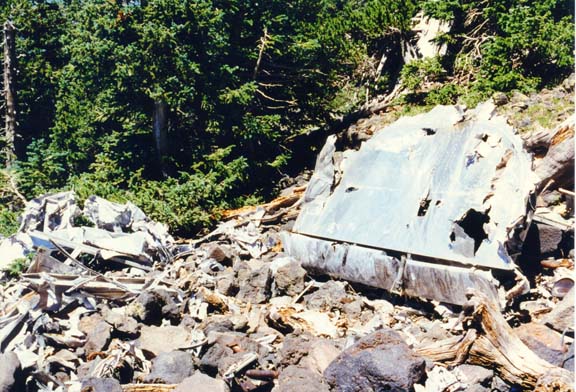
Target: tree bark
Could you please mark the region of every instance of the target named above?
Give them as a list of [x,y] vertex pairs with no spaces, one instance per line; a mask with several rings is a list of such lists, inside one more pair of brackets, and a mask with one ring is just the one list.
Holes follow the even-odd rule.
[[156,146],[157,158],[159,166],[163,175],[165,175],[164,167],[163,162],[163,158],[166,154],[167,140],[167,131],[168,107],[165,101],[155,101],[154,105],[153,126],[153,132]]
[[11,167],[16,157],[15,142],[17,137],[16,120],[16,103],[15,74],[15,26],[9,21],[4,22],[4,83],[5,113],[6,164],[6,167]]

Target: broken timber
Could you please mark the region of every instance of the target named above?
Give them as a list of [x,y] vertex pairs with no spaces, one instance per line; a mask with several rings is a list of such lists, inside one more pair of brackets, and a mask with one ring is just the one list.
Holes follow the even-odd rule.
[[469,290],[468,295],[469,301],[463,305],[464,318],[463,323],[466,330],[466,334],[419,347],[416,350],[419,354],[435,362],[448,362],[452,365],[457,365],[465,362],[472,364],[494,369],[504,380],[513,385],[518,385],[525,389],[543,392],[552,391],[561,392],[573,391],[573,382],[571,372],[553,365],[545,361],[528,348],[515,334],[493,302],[486,296],[476,290]]

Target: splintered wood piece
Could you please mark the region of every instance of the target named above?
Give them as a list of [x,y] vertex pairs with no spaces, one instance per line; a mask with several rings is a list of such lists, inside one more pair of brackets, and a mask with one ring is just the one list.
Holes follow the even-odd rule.
[[495,305],[486,296],[479,292],[473,291],[469,293],[469,302],[463,306],[465,317],[463,322],[467,332],[464,337],[454,337],[422,346],[415,349],[419,354],[436,362],[447,362],[451,364],[456,364],[464,362],[493,369],[498,373],[500,377],[511,384],[519,385],[526,389],[541,392],[553,391],[558,392],[564,392],[573,391],[571,376],[569,371],[557,367],[542,359],[527,347],[513,331]]
[[124,392],[168,392],[174,390],[178,384],[126,384],[121,386],[123,391]]
[[285,208],[294,206],[301,198],[303,196],[307,186],[302,186],[294,188],[293,193],[289,195],[285,196],[281,196],[271,201],[271,202],[256,206],[247,206],[232,210],[226,210],[222,212],[222,217],[226,220],[238,217],[238,216],[255,211],[258,208],[264,208],[268,214],[281,208]]

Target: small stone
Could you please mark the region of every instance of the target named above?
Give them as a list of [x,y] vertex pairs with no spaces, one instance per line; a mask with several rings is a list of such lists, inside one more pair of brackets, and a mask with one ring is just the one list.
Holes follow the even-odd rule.
[[111,334],[111,327],[103,318],[100,314],[94,312],[94,314],[84,317],[80,320],[78,328],[86,335],[86,341],[84,348],[87,354],[94,352],[101,352],[106,347],[110,340]]
[[191,338],[190,334],[186,328],[179,326],[164,326],[160,327],[152,326],[143,326],[141,330],[141,334],[139,339],[140,347],[143,351],[147,352],[153,356],[156,356],[162,353],[174,351],[190,346],[191,342]]
[[465,382],[471,386],[479,384],[486,387],[489,387],[494,376],[494,371],[480,366],[464,364],[457,367],[458,370],[460,370],[466,379],[461,381]]
[[491,389],[492,392],[509,392],[512,390],[511,389],[510,385],[500,378],[499,376],[495,375],[492,380]]
[[542,224],[537,224],[538,232],[539,236],[540,252],[542,254],[546,254],[555,253],[558,249],[560,243],[563,237],[563,233],[561,229],[555,227]]
[[77,368],[75,372],[79,379],[87,379],[91,377],[89,376],[93,373],[97,366],[102,362],[102,358],[98,356],[96,356],[93,360],[86,362],[80,364]]
[[499,106],[501,106],[506,104],[510,101],[509,100],[506,94],[501,92],[495,92],[492,97],[494,105]]
[[296,391],[301,392],[329,392],[330,390],[329,386],[324,382],[320,374],[308,368],[300,366],[289,366],[281,372],[276,385],[272,391],[275,392],[292,392]]
[[222,294],[228,296],[235,296],[238,292],[239,288],[235,280],[235,275],[234,271],[230,268],[217,275],[216,289]]
[[139,326],[137,321],[133,317],[126,315],[126,307],[122,308],[117,308],[113,309],[105,308],[102,313],[104,318],[106,322],[113,326],[115,330],[114,332],[118,332],[132,336],[137,334],[139,330]]
[[326,369],[335,358],[340,354],[341,350],[335,347],[332,341],[325,340],[321,340],[313,344],[308,354],[301,362],[302,365],[321,374],[323,374]]
[[482,385],[478,384],[471,384],[473,385],[468,385],[466,388],[466,392],[491,392],[491,391],[490,387],[486,387]]
[[194,368],[194,362],[191,354],[181,351],[174,351],[167,353],[162,353],[152,360],[152,369],[150,374],[145,378],[145,382],[152,383],[156,383],[177,384],[182,382],[186,378],[192,375]]
[[122,388],[120,383],[118,380],[111,378],[88,378],[83,380],[82,381],[81,392],[122,392]]
[[562,195],[560,192],[556,191],[549,191],[551,192],[546,192],[539,197],[541,197],[543,202],[544,202],[544,206],[551,206],[559,204],[562,200]]
[[133,316],[138,318],[146,324],[151,325],[161,325],[163,318],[180,321],[180,306],[175,302],[174,297],[176,294],[169,292],[163,289],[156,289],[153,291],[144,291],[137,297],[135,303],[139,304],[141,309],[140,313]]
[[247,269],[240,269],[238,272],[239,290],[237,297],[240,301],[247,302],[254,304],[260,304],[265,302],[270,298],[271,292],[271,286],[272,276],[270,268],[266,265],[254,271]]
[[572,288],[550,313],[543,318],[542,322],[559,332],[563,332],[567,330],[574,330],[574,288]]
[[304,297],[308,308],[312,310],[322,310],[329,311],[333,309],[342,309],[343,305],[347,302],[347,294],[345,288],[345,283],[331,280],[322,285],[317,291]]
[[281,366],[286,366],[299,364],[302,359],[311,351],[313,346],[317,343],[319,339],[315,337],[306,335],[295,336],[293,335],[287,335],[284,339],[279,353],[281,358],[280,363]]
[[574,343],[573,341],[565,355],[565,357],[563,363],[563,368],[569,370],[573,372],[575,369],[574,347]]
[[206,336],[213,332],[222,332],[224,333],[232,331],[234,328],[234,324],[231,318],[227,315],[221,315],[215,314],[217,315],[211,315],[208,319],[204,321],[201,325],[203,331]]
[[573,72],[570,76],[563,81],[562,86],[566,91],[567,92],[571,92],[574,90],[575,80],[575,75]]
[[274,279],[277,291],[279,295],[295,296],[301,293],[305,287],[305,283],[306,271],[297,261],[293,260],[287,264],[278,268],[274,275]]
[[342,307],[343,312],[349,317],[352,319],[355,319],[360,317],[362,310],[363,302],[361,299],[357,298],[351,302],[345,303]]
[[175,392],[189,392],[193,391],[212,392],[228,392],[229,388],[223,380],[216,379],[197,371],[192,376],[185,379],[172,391]]
[[215,243],[210,244],[207,250],[207,257],[212,259],[224,265],[231,265],[232,257],[232,253],[230,247],[222,245]]
[[386,327],[361,339],[355,344],[340,354],[329,366],[324,373],[326,381],[330,384],[334,391],[348,392],[370,390],[405,391],[412,390],[414,384],[423,379],[425,375],[425,360],[413,352],[403,340],[398,333]]
[[200,368],[206,373],[215,375],[223,367],[222,363],[224,358],[230,357],[234,354],[233,350],[225,345],[216,343],[210,347],[202,357],[200,363]]
[[16,354],[12,352],[8,352],[0,354],[0,392],[20,391],[23,386],[23,378],[21,375],[21,365]]

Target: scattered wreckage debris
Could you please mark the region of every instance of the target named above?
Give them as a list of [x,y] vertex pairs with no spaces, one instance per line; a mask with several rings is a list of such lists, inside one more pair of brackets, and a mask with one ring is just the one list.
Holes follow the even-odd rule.
[[[515,134],[504,118],[493,115],[493,106],[487,103],[465,113],[460,107],[440,106],[425,114],[403,118],[388,126],[362,145],[359,151],[336,151],[336,137],[330,137],[318,158],[316,169],[305,194],[302,210],[291,233],[283,234],[284,247],[289,255],[302,261],[305,267],[338,277],[399,293],[463,305],[466,301],[465,292],[470,287],[476,287],[494,301],[502,304],[514,297],[527,292],[528,284],[509,255],[521,245],[531,213],[526,211],[537,181],[531,170],[531,157],[523,148],[521,138]],[[493,276],[493,270],[506,273],[521,286],[507,292]]]
[[[435,249],[433,242],[420,244],[421,252],[389,252],[386,260],[379,249],[366,249],[354,242],[344,253],[345,267],[354,267],[353,260],[361,258],[375,269],[369,278],[405,289],[401,293],[417,297],[401,296],[354,282],[365,282],[364,269],[336,270],[345,281],[310,275],[316,270],[333,273],[332,266],[316,266],[282,252],[281,235],[292,228],[300,211],[308,211],[312,203],[308,196],[329,191],[333,173],[328,170],[307,185],[303,177],[271,203],[225,212],[225,219],[212,233],[195,240],[175,242],[164,225],[151,221],[135,205],[113,203],[97,197],[88,198],[81,213],[72,191],[49,195],[30,201],[23,215],[20,231],[0,244],[2,268],[18,257],[34,255],[26,271],[17,279],[6,279],[0,290],[0,389],[10,391],[149,392],[154,391],[283,392],[342,391],[376,389],[427,391],[509,391],[513,386],[540,391],[572,391],[574,360],[574,324],[573,253],[563,251],[571,222],[570,191],[562,192],[553,184],[539,196],[537,216],[545,217],[530,226],[539,228],[534,264],[539,270],[529,276],[529,293],[523,278],[506,288],[517,299],[500,314],[501,300],[491,268],[517,276],[507,254],[485,260],[479,256],[513,240],[516,214],[520,209],[507,204],[508,211],[497,214],[496,206],[488,212],[467,198],[449,228],[460,229],[453,240],[444,238],[444,245],[459,242],[449,253],[421,258],[422,250]],[[411,211],[416,222],[434,214],[439,196],[432,186],[415,198]],[[344,198],[367,191],[361,183],[346,183],[353,158],[345,158],[338,179]],[[470,148],[482,151],[474,165],[483,160],[502,161],[483,150],[499,149],[505,137],[491,147],[490,140],[475,139]],[[462,307],[434,297],[441,290],[448,299],[452,289],[470,287]],[[413,261],[431,264],[439,259],[451,261],[438,266],[433,275],[413,267]],[[499,170],[493,200],[510,195],[500,181],[508,175]],[[396,258],[399,262],[393,276],[376,263]],[[410,291],[409,284],[395,281],[405,276],[427,283]],[[526,186],[517,200],[525,200],[529,189],[522,176],[516,185],[512,179],[506,186]],[[441,125],[421,132],[423,139],[442,135]],[[332,253],[340,258],[339,242],[329,242]],[[486,230],[475,234],[471,227],[478,220]],[[515,156],[505,153],[506,167],[514,165]],[[509,231],[492,227],[513,222]],[[92,222],[93,227],[77,226],[79,221]],[[450,194],[442,194],[442,204],[448,204]]]

